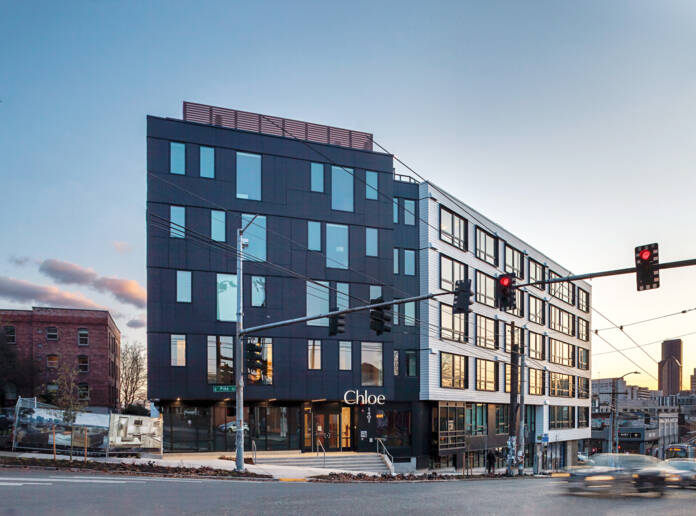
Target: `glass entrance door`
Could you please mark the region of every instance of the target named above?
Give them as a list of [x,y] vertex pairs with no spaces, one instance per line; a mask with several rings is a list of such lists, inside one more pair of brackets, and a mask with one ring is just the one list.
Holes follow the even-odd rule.
[[310,410],[305,408],[304,417],[304,451],[320,451],[319,442],[326,451],[339,451],[351,448],[351,423],[350,418],[351,412],[349,407],[315,407]]

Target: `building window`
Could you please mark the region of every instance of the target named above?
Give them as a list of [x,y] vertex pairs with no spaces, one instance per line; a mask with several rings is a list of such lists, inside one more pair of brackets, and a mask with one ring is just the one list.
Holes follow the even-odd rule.
[[177,206],[170,206],[170,238],[185,238],[186,215],[185,207]]
[[16,344],[16,330],[14,326],[5,326],[4,329],[4,333],[7,345],[8,344]]
[[326,267],[331,268],[348,269],[349,261],[349,241],[348,226],[335,224],[326,223]]
[[366,252],[366,256],[372,256],[377,257],[379,252],[378,229],[366,227],[365,229],[366,241],[365,239]]
[[372,342],[361,342],[361,385],[366,386],[383,386],[383,363],[382,343]]
[[177,302],[184,303],[190,303],[192,299],[192,275],[191,271],[176,271],[176,298]]
[[87,383],[81,382],[83,383],[78,383],[77,387],[78,393],[78,399],[82,401],[86,401],[90,399],[90,391],[89,387]]
[[404,352],[405,357],[406,371],[406,376],[413,377],[417,376],[417,358],[416,351],[409,350]]
[[544,336],[540,334],[531,331],[528,332],[529,338],[529,354],[530,358],[541,360],[545,360],[544,341]]
[[251,276],[251,307],[266,307],[266,278],[262,276]]
[[354,178],[353,169],[339,166],[332,166],[331,204],[331,208],[335,210],[352,212],[354,208]]
[[586,291],[580,288],[577,289],[578,295],[578,308],[585,312],[589,312],[590,308],[589,297],[589,292]]
[[415,225],[416,203],[414,200],[407,199],[403,199],[404,213],[404,225]]
[[440,387],[447,388],[465,389],[468,388],[468,362],[466,356],[441,352],[441,369],[440,373],[441,383]]
[[[306,281],[306,315],[311,316],[323,314],[329,312],[329,281]],[[328,326],[329,322],[328,317],[314,320],[307,321],[306,325],[313,326]]]
[[466,278],[466,265],[450,258],[444,255],[440,255],[440,288],[447,291],[454,291],[455,285],[457,281],[464,281]]
[[349,308],[350,302],[350,284],[346,283],[337,282],[336,285],[336,305],[335,305],[338,310],[344,310]]
[[[569,304],[574,305],[574,285],[567,281],[562,282],[549,283],[549,291],[550,295],[559,299]],[[549,279],[557,279],[562,277],[553,271],[549,271]]]
[[393,252],[393,273],[398,275],[399,271],[399,249],[394,247]]
[[185,175],[185,144],[181,143],[174,142],[170,142],[170,174]]
[[272,339],[267,337],[248,337],[248,342],[252,344],[261,345],[262,359],[262,365],[263,366],[247,370],[247,376],[249,383],[253,384],[272,385],[273,381],[273,362]]
[[89,372],[89,357],[85,355],[82,355],[78,356],[78,372],[82,373],[86,373]]
[[[504,389],[506,393],[509,393],[511,388],[511,380],[512,368],[511,364],[504,363],[505,375],[505,384]],[[520,368],[518,364],[517,369],[517,393],[521,392],[521,383]]]
[[467,220],[446,209],[442,206],[440,206],[440,239],[460,249],[465,250],[467,249]]
[[509,434],[509,405],[496,405],[495,409],[496,423],[495,427],[496,429],[496,434]]
[[214,148],[202,146],[200,148],[200,155],[199,159],[200,169],[200,177],[207,178],[211,178],[211,179],[215,177],[215,153]]
[[399,324],[400,317],[399,310],[400,312],[399,306],[401,305],[397,304],[393,304],[392,307],[392,325],[394,326],[398,326]]
[[394,376],[398,376],[399,374],[399,351],[397,350],[393,350],[393,372]]
[[366,179],[366,185],[365,198],[372,200],[378,200],[378,173],[371,171],[365,171]]
[[316,192],[324,192],[324,165],[320,163],[311,163],[311,176],[310,181],[311,185],[310,187],[311,191]]
[[[382,295],[382,287],[377,285],[370,285],[369,288],[369,298],[371,302],[378,299],[383,296]],[[393,305],[396,306],[398,305]]]
[[589,323],[587,320],[577,317],[577,335],[578,339],[585,341],[589,341]]
[[180,367],[186,366],[186,335],[176,335],[172,334],[170,339],[171,347],[170,346],[171,354],[171,360],[170,365]]
[[524,298],[523,293],[520,289],[515,289],[515,300],[516,300],[514,309],[506,309],[505,312],[514,315],[518,317],[524,317]]
[[396,223],[395,224],[399,222],[399,203],[398,198],[394,197],[393,200],[393,223]]
[[578,428],[587,428],[589,425],[589,407],[577,407],[578,415],[578,419],[577,423]]
[[242,228],[246,228],[244,232],[244,236],[248,241],[244,254],[244,259],[254,261],[266,261],[267,257],[266,217],[260,215],[242,214],[241,222]]
[[339,370],[352,370],[352,342],[348,341],[339,341]]
[[57,368],[58,366],[58,362],[59,360],[58,355],[52,354],[46,356],[46,367],[49,368]]
[[545,391],[544,371],[539,369],[529,368],[529,395],[544,395]]
[[466,326],[467,319],[466,314],[453,314],[453,307],[445,304],[440,303],[440,337],[443,339],[452,340],[460,342],[466,342],[468,333]]
[[480,271],[476,271],[476,302],[484,304],[493,307],[495,306],[495,290],[496,286],[494,278]]
[[476,346],[492,349],[498,349],[497,336],[497,321],[481,315],[476,313]]
[[[511,325],[506,323],[505,323],[505,346],[504,350],[509,353],[512,351],[512,342]],[[515,340],[515,346],[519,349],[524,349],[523,333],[522,328],[516,325],[514,334]]]
[[550,354],[549,361],[556,364],[572,367],[574,366],[574,346],[570,344],[551,338],[549,341],[549,348]]
[[237,278],[236,274],[217,274],[216,280],[217,284],[217,321],[237,322]]
[[207,336],[207,384],[234,384],[234,354],[233,337],[229,336]]
[[[529,281],[532,282],[545,281],[544,272],[544,266],[538,262],[530,258],[529,261]],[[545,291],[545,286],[542,284],[538,285],[535,285],[535,287]]]
[[590,382],[589,378],[578,376],[578,398],[582,398],[587,399],[589,398],[590,386]]
[[549,375],[550,391],[548,395],[558,397],[574,397],[574,378],[573,376],[560,373],[550,372]]
[[262,196],[261,161],[261,155],[237,152],[236,159],[237,170],[236,185],[236,196],[238,199],[261,200]]
[[226,241],[226,213],[223,211],[215,210],[211,210],[211,239],[215,241],[224,242]]
[[485,391],[497,391],[497,380],[498,374],[497,369],[497,362],[476,358],[476,390]]
[[480,228],[476,226],[476,257],[490,264],[494,265],[498,265],[498,249],[496,237],[486,232]]
[[411,276],[415,275],[416,266],[415,261],[415,250],[404,249],[404,275],[411,275]]
[[46,330],[46,339],[49,340],[58,340],[58,331],[56,327],[47,327]]
[[78,346],[88,346],[89,344],[89,333],[88,329],[84,328],[79,328],[77,334],[78,332]]
[[578,358],[578,369],[589,370],[589,350],[579,347],[577,348]]
[[545,324],[545,302],[541,299],[530,294],[528,298],[529,300],[529,312],[528,316],[530,322],[532,322],[543,325]]
[[553,305],[550,305],[549,313],[550,317],[549,327],[552,329],[570,336],[574,336],[574,317],[572,314]]
[[313,251],[322,251],[321,240],[321,223],[314,221],[308,221],[307,225],[308,245],[308,250]]
[[313,370],[321,370],[321,340],[313,340],[309,339],[308,342],[308,369]]
[[466,426],[466,433],[472,435],[484,435],[488,434],[487,422],[488,410],[488,405],[483,403],[467,403],[465,416]]
[[505,247],[505,271],[509,273],[513,273],[518,279],[524,279],[523,257],[522,253],[518,250],[506,244]]
[[575,407],[563,406],[549,406],[549,428],[552,429],[574,428],[574,412]]
[[404,311],[404,326],[415,326],[416,322],[416,306],[415,302],[409,302],[403,303]]

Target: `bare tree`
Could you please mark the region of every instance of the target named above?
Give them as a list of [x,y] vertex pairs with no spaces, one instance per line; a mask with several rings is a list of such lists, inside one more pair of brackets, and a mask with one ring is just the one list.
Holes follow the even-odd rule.
[[72,460],[73,452],[74,424],[76,419],[77,413],[86,407],[89,396],[89,392],[82,392],[77,381],[79,375],[77,366],[75,361],[70,362],[66,359],[61,361],[57,371],[56,380],[57,389],[55,394],[54,403],[58,407],[63,411],[63,419],[64,423],[69,424],[71,431],[71,437],[70,460]]
[[130,342],[123,345],[121,349],[120,380],[120,399],[122,408],[127,408],[139,402],[145,401],[146,397],[146,384],[147,380],[146,363],[146,359],[144,350],[140,344],[136,342]]

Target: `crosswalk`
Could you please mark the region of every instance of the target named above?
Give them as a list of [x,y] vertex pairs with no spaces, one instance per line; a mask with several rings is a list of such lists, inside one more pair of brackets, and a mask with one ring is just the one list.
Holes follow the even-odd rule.
[[170,478],[119,477],[89,476],[72,476],[50,475],[38,477],[39,476],[20,476],[22,475],[8,476],[0,476],[0,487],[49,486],[64,483],[99,484],[109,484],[114,485],[137,484],[141,485],[156,482],[197,483],[205,482],[205,480]]

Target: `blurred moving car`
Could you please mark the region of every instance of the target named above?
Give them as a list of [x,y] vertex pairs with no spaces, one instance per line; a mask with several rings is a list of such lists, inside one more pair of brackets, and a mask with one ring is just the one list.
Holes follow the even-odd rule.
[[670,469],[666,477],[666,481],[669,486],[681,487],[682,488],[696,486],[696,459],[670,459],[664,462],[669,466]]
[[588,461],[588,455],[582,452],[578,452],[577,455],[577,462],[580,464],[586,464]]
[[657,493],[659,496],[663,496],[666,486],[667,471],[661,461],[653,457],[633,454],[618,454],[602,453],[594,455],[585,465],[569,468],[567,472],[553,475],[557,478],[565,478],[567,482],[567,489],[572,492],[622,493],[632,491]]

